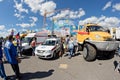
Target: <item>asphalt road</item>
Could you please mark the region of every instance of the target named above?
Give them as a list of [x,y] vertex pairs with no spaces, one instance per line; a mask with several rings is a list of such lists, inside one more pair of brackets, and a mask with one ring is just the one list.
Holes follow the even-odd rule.
[[[48,60],[40,59],[36,56],[25,56],[21,58],[22,60],[23,61],[19,64],[22,77],[22,80],[120,80],[120,74],[115,71],[114,70],[115,66],[114,65],[114,61],[116,61],[120,60],[120,57],[116,56],[110,59],[96,59],[96,60],[92,62],[88,62],[83,59],[82,55],[79,54],[74,57],[70,59],[68,59],[68,56],[64,56],[61,58],[53,60]],[[4,64],[5,68],[5,69],[7,76],[14,76],[14,75],[13,71],[11,67],[8,63]],[[2,80],[1,77],[0,80]]]

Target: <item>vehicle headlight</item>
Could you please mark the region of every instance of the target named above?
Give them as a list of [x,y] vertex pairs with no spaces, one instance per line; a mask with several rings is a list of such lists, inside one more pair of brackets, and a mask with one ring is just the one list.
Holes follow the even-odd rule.
[[95,34],[95,38],[100,39],[101,37],[101,36],[97,34],[96,36]]

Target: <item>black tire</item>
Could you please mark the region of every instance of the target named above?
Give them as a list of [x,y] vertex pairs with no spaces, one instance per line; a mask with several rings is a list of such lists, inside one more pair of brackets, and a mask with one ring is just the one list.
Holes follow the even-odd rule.
[[83,56],[86,61],[94,61],[96,59],[96,55],[97,51],[96,51],[95,47],[94,47],[90,44],[85,44],[83,50]]
[[54,51],[52,59],[55,59],[56,57],[56,51]]

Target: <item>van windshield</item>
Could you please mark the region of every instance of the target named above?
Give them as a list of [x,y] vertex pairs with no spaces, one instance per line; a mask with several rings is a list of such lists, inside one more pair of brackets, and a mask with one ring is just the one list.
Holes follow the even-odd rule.
[[22,41],[22,43],[30,43],[30,42],[32,39],[32,37],[25,37]]
[[56,41],[50,40],[46,40],[46,41],[41,44],[44,45],[55,45],[56,43]]
[[99,26],[88,26],[88,29],[91,31],[105,31],[105,29],[103,27]]

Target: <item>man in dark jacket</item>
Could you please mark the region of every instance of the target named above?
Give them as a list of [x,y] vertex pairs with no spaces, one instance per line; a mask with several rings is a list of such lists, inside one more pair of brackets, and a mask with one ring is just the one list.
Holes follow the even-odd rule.
[[3,63],[2,59],[3,55],[2,50],[2,41],[0,41],[0,75],[3,79],[4,77],[4,80],[8,80],[6,76]]
[[11,64],[12,68],[16,75],[16,78],[20,80],[21,77],[20,76],[19,65],[18,64],[20,61],[19,57],[18,59],[18,54],[16,49],[13,43],[12,44],[13,38],[13,37],[11,34],[8,38],[8,39],[5,44],[4,50],[6,57],[7,61]]

